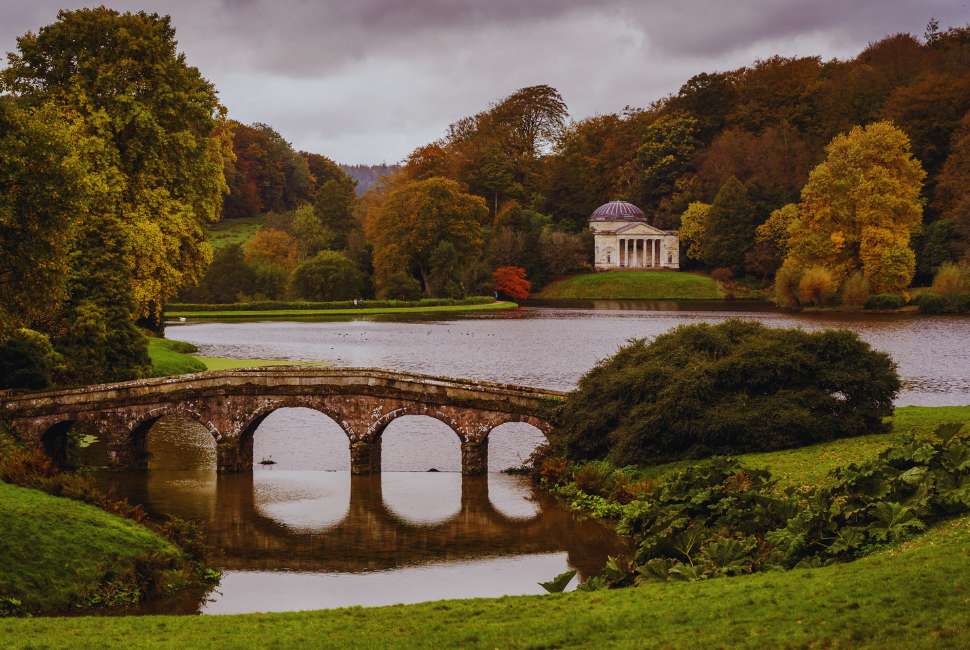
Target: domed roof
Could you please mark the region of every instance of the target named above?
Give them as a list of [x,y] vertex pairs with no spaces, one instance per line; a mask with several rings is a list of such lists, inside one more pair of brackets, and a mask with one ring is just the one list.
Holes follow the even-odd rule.
[[612,201],[601,206],[594,211],[589,220],[601,222],[618,221],[632,222],[633,221],[648,221],[642,210],[630,203],[622,201]]

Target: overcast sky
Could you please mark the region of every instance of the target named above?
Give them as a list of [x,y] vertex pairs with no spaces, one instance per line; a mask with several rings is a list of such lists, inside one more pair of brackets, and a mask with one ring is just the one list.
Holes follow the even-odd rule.
[[[908,32],[921,37],[931,16],[943,27],[970,23],[970,11],[963,0],[232,0],[105,0],[105,4],[120,11],[144,10],[172,15],[181,51],[218,89],[231,117],[244,123],[263,122],[271,125],[298,149],[322,154],[344,164],[399,162],[415,148],[441,137],[447,125],[527,85],[548,84],[560,90],[573,119],[622,110],[626,106],[642,107],[676,90],[695,73],[733,69],[772,55],[820,55],[825,59],[854,57],[866,44],[893,33]],[[55,21],[58,9],[93,5],[69,0],[0,0],[0,45],[4,53],[15,49],[17,36]]]

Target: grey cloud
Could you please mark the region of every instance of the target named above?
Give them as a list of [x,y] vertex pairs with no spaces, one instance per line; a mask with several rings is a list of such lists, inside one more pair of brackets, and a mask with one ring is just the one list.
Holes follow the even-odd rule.
[[[900,30],[920,34],[932,15],[944,26],[965,24],[970,16],[960,0],[640,0],[104,0],[120,11],[143,9],[171,15],[186,59],[216,84],[232,118],[270,123],[299,149],[318,151],[346,163],[393,162],[443,133],[447,125],[528,84],[547,83],[561,90],[574,118],[623,109],[625,105],[644,106],[675,90],[698,72],[733,69],[770,55],[852,57],[870,42]],[[16,36],[54,21],[58,8],[99,4],[72,0],[0,0],[0,49],[14,50]]]

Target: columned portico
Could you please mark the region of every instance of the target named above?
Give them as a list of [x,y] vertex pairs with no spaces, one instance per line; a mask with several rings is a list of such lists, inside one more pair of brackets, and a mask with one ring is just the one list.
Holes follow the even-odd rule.
[[595,211],[590,219],[590,228],[594,235],[595,245],[594,261],[596,270],[627,269],[679,269],[679,234],[675,231],[663,231],[649,225],[643,212],[631,204],[617,201],[606,204]]

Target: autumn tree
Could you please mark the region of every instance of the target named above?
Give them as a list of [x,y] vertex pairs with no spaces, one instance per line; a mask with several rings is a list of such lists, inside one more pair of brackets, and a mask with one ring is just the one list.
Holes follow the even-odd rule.
[[437,177],[413,183],[401,175],[388,183],[381,201],[369,214],[366,229],[368,238],[375,246],[374,260],[375,274],[378,285],[397,273],[417,271],[425,288],[429,287],[430,255],[443,240],[449,242],[455,249],[461,259],[471,259],[478,256],[482,248],[481,226],[487,218],[489,212],[484,199],[464,193],[457,182]]
[[526,277],[526,273],[524,269],[516,267],[506,267],[497,269],[494,273],[495,281],[495,291],[512,298],[525,299],[529,297],[530,284]]
[[5,88],[35,107],[51,102],[78,114],[91,132],[106,142],[105,163],[117,170],[120,191],[115,201],[100,206],[122,225],[124,254],[135,301],[135,315],[161,311],[161,306],[183,285],[196,283],[212,257],[204,225],[218,219],[226,186],[223,171],[224,159],[231,156],[230,132],[225,123],[225,109],[219,104],[215,89],[176,49],[175,31],[169,17],[141,12],[124,14],[103,7],[59,12],[58,21],[17,39],[17,52],[8,54],[8,67],[3,72]]
[[640,168],[641,195],[645,204],[656,204],[662,196],[671,193],[678,178],[692,166],[694,153],[697,147],[697,121],[691,117],[664,115],[647,128],[642,145],[636,152],[636,161]]
[[875,292],[900,291],[911,283],[915,265],[914,253],[909,246],[911,230],[921,222],[922,210],[920,192],[925,173],[919,163],[910,155],[908,137],[890,123],[879,122],[836,137],[826,148],[827,159],[813,170],[802,193],[801,217],[789,226],[789,252],[784,265],[799,269],[821,266],[828,269],[838,286],[852,273],[860,270],[870,281]]
[[679,234],[682,244],[686,244],[685,255],[699,262],[702,258],[702,252],[708,229],[708,218],[711,206],[700,202],[692,202],[682,216]]
[[357,197],[355,188],[358,183],[342,172],[340,177],[328,180],[321,185],[315,196],[313,213],[322,228],[327,230],[331,238],[331,247],[338,250],[346,248],[349,234],[358,224],[354,216],[353,207]]
[[260,230],[250,241],[245,244],[245,262],[250,263],[258,261],[263,261],[275,264],[290,272],[296,265],[296,244],[292,237],[283,232],[270,228]]
[[53,312],[66,295],[64,289],[68,271],[68,255],[72,246],[75,225],[89,204],[88,169],[79,156],[77,126],[50,103],[35,109],[19,107],[12,97],[0,97],[0,250],[4,251],[0,257],[0,340],[20,328],[32,327],[35,320]]

